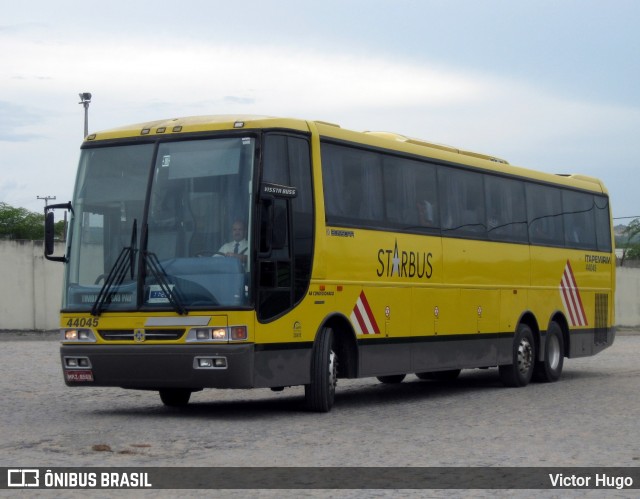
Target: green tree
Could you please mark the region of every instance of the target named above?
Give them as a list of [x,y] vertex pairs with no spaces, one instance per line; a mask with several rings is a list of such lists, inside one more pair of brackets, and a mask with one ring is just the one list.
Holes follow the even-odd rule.
[[624,265],[624,261],[628,259],[640,259],[640,243],[634,242],[640,234],[640,219],[634,219],[626,228],[623,232],[626,241],[623,244],[623,254],[621,259],[620,266]]
[[[13,239],[42,240],[44,236],[44,215],[41,213],[31,212],[24,208],[16,208],[11,206],[4,202],[0,202],[0,239]],[[64,231],[64,221],[56,222],[55,233],[58,238],[62,238]]]

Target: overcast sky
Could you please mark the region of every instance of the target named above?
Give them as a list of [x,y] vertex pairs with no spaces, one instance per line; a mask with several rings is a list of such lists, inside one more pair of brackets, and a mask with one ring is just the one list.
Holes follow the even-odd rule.
[[602,178],[610,189],[614,217],[640,216],[640,0],[435,0],[211,1],[114,1],[93,3],[56,0],[0,1],[0,152],[1,158],[0,201],[41,212],[44,203],[36,196],[57,196],[56,203],[70,200],[83,132],[83,112],[77,93],[88,91],[94,95],[89,111],[89,132],[127,124],[179,116],[213,114],[261,114],[330,121],[355,130],[385,130],[499,156],[513,164],[556,173],[582,173]]

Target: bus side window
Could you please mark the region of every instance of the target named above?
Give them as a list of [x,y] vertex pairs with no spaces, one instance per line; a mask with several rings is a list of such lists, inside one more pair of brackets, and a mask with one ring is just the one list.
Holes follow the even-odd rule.
[[427,162],[387,155],[383,155],[383,171],[384,197],[386,213],[385,226],[391,228],[398,228],[408,230],[413,230],[423,228],[434,228],[438,227],[436,167]]
[[565,234],[565,242],[568,247],[588,249],[597,249],[596,233],[595,228],[595,208],[594,197],[592,194],[570,191],[563,191],[562,196],[563,211]]
[[484,176],[478,173],[465,171],[452,168],[441,167],[438,175],[442,204],[442,227],[449,235],[460,236],[468,236],[476,238],[486,238],[485,200],[484,195]]
[[594,196],[595,212],[597,246],[599,251],[607,252],[611,252],[611,233],[609,229],[610,218],[608,197],[603,196]]
[[526,187],[527,207],[530,243],[535,244],[558,246],[564,246],[564,228],[563,224],[561,192],[559,189],[549,186],[527,183]]
[[488,236],[490,240],[513,242],[528,242],[524,183],[518,180],[499,177],[488,174],[485,179]]

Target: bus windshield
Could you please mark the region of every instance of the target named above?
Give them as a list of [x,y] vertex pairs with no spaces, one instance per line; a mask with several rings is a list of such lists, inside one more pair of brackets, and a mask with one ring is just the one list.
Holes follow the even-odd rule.
[[250,255],[252,182],[255,142],[253,138],[241,137],[118,145],[83,149],[81,156],[69,234],[69,262],[67,268],[63,308],[75,311],[91,311],[95,316],[106,310],[174,309],[180,313],[199,308],[246,306],[251,302],[249,287],[251,267]]

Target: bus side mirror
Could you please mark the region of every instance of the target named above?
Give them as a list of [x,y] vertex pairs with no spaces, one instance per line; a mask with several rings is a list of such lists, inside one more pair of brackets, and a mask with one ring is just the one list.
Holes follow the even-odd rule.
[[45,206],[44,211],[45,218],[44,235],[44,255],[47,260],[53,261],[66,262],[67,260],[66,256],[50,256],[54,254],[55,231],[55,222],[53,210],[58,209],[65,209],[73,212],[70,201],[69,203],[51,205]]
[[54,216],[53,211],[45,214],[45,239],[44,248],[45,256],[49,256],[53,254],[54,250],[54,246],[55,226]]

